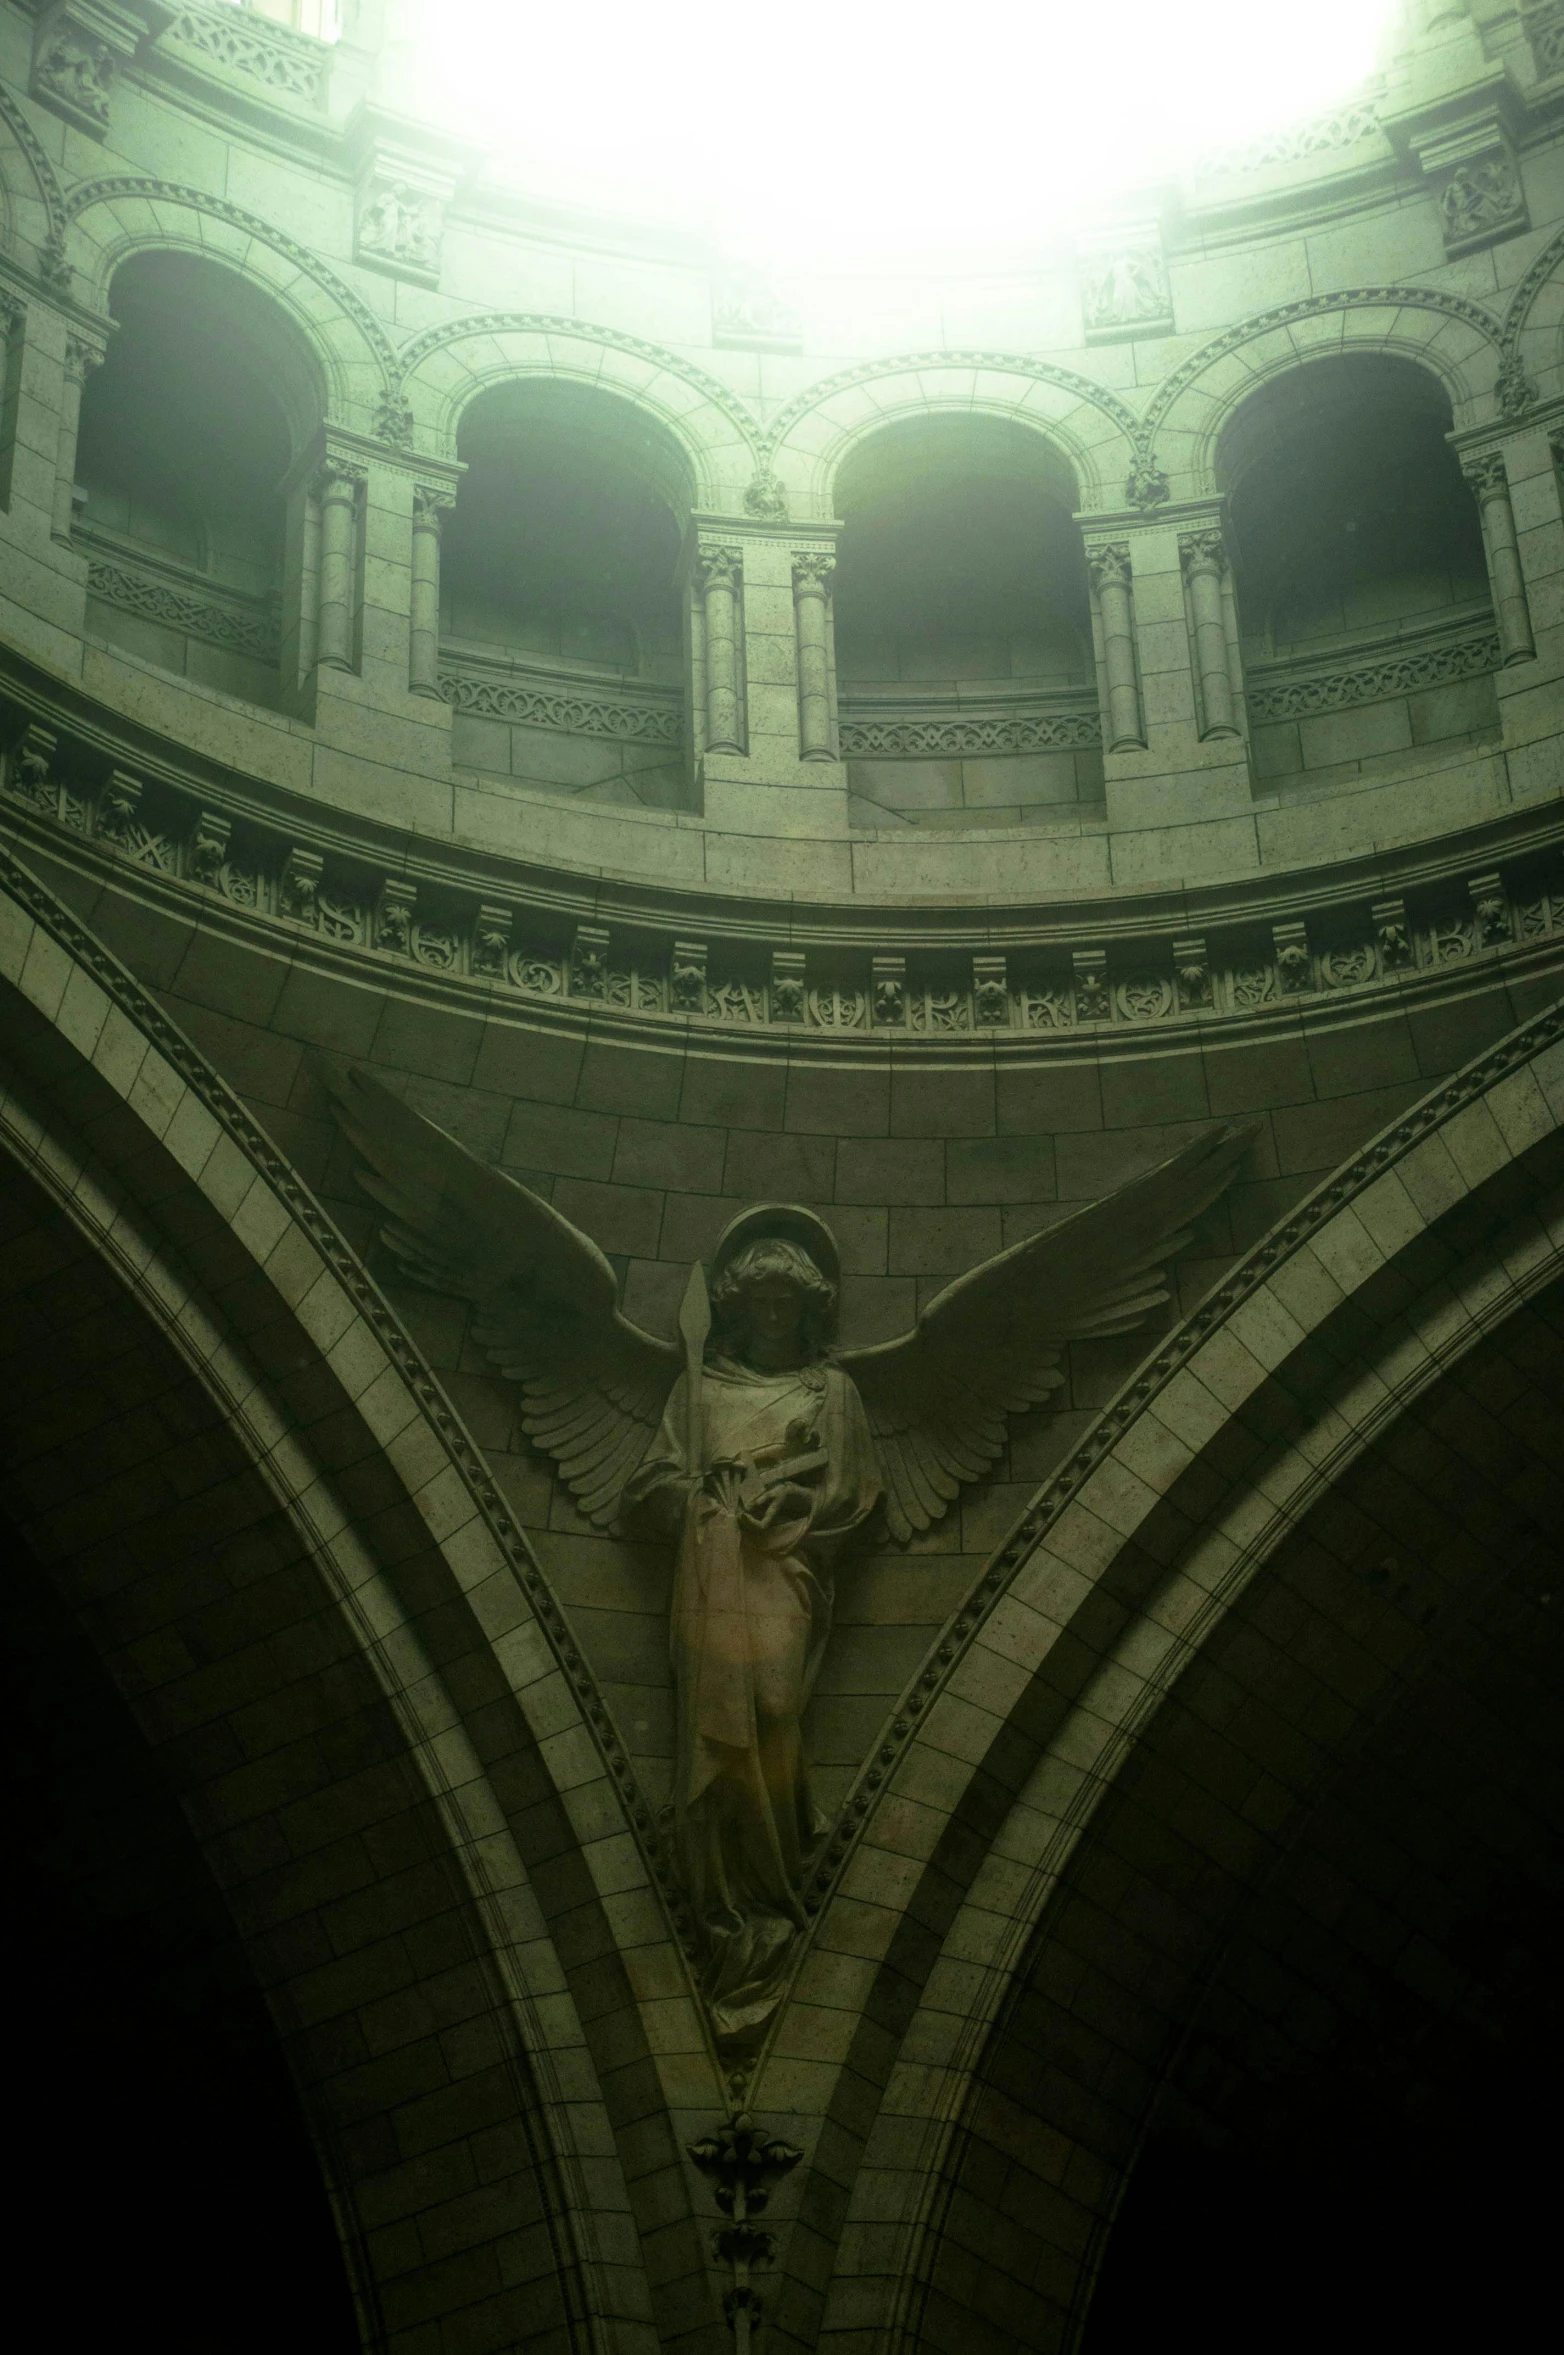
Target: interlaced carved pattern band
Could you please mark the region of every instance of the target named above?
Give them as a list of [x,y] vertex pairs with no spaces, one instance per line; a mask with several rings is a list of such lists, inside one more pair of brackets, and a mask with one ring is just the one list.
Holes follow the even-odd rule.
[[616,700],[569,689],[550,689],[456,672],[441,672],[438,682],[440,694],[454,709],[478,716],[489,716],[561,731],[619,739],[679,744],[683,732],[680,706]]
[[1100,745],[1101,717],[1094,707],[1075,711],[1039,710],[993,715],[973,714],[949,718],[861,719],[841,716],[840,747],[843,758],[953,757]]
[[1345,104],[1319,117],[1240,148],[1220,152],[1203,159],[1203,168],[1214,176],[1234,175],[1340,150],[1381,133],[1378,105],[1372,98],[1365,98]]
[[33,174],[51,235],[60,234],[67,217],[64,196],[53,166],[22,111],[4,88],[0,86],[0,117],[11,131]]
[[1290,720],[1480,676],[1500,669],[1503,656],[1497,631],[1486,631],[1456,642],[1410,650],[1356,668],[1267,680],[1263,674],[1251,676],[1247,697],[1251,722],[1261,724]]
[[325,1212],[244,1107],[159,1006],[31,873],[0,846],[0,884],[146,1034],[278,1194],[375,1333],[457,1470],[541,1625],[617,1792],[639,1852],[686,1955],[695,1954],[688,1911],[652,1814],[598,1687],[520,1528],[515,1522],[484,1460],[430,1369],[364,1267]]
[[863,1830],[876,1800],[925,1715],[1015,1576],[1094,1471],[1146,1408],[1221,1325],[1266,1282],[1273,1270],[1444,1121],[1564,1035],[1564,1001],[1558,1001],[1468,1065],[1360,1151],[1251,1252],[1194,1312],[1108,1408],[1060,1470],[1047,1481],[951,1622],[931,1658],[899,1698],[889,1732],[858,1778],[821,1858],[803,1891],[807,1911],[818,1914]]
[[376,315],[315,253],[273,224],[218,196],[177,184],[126,176],[86,182],[71,192],[66,209],[67,219],[76,221],[95,204],[139,199],[151,204],[176,204],[224,221],[286,257],[327,294],[355,324],[383,370],[386,391],[391,389],[398,369],[394,350]]
[[442,324],[413,339],[398,356],[397,389],[401,390],[428,356],[452,344],[476,337],[513,333],[573,338],[622,351],[649,362],[697,390],[729,419],[752,450],[758,448],[758,428],[752,411],[726,387],[673,351],[618,330],[562,315],[501,313],[476,315]]
[[260,82],[272,90],[317,101],[322,92],[331,54],[327,45],[267,18],[223,4],[184,7],[175,17],[164,38],[204,54],[235,73]]
[[185,592],[121,563],[89,556],[88,593],[111,604],[229,650],[268,662],[278,660],[279,632],[276,616],[241,603]]

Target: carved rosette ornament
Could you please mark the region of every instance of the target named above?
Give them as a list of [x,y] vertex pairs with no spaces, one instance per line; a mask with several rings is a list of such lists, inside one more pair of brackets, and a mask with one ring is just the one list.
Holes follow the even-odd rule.
[[[803,1893],[820,1841],[800,1732],[829,1632],[836,1561],[880,1517],[898,1545],[938,1523],[960,1491],[1002,1457],[1011,1414],[1053,1397],[1067,1341],[1126,1329],[1168,1298],[1166,1263],[1197,1216],[1225,1190],[1249,1146],[1250,1131],[1220,1127],[1137,1180],[957,1278],[895,1340],[861,1348],[837,1345],[840,1252],[828,1226],[803,1206],[762,1203],[734,1219],[686,1285],[677,1341],[648,1333],[626,1317],[614,1268],[592,1241],[523,1184],[484,1164],[369,1075],[354,1072],[337,1087],[339,1119],[388,1222],[381,1232],[394,1257],[421,1283],[475,1303],[478,1345],[516,1389],[522,1429],[553,1458],[586,1519],[673,1550],[670,1632],[676,1720],[671,1837],[693,1930],[700,1987],[720,2053],[742,2080],[785,1994],[808,1917]],[[691,2153],[718,2184],[719,2205],[743,2225],[768,2169],[792,2163],[752,2141],[746,2120]],[[749,2264],[763,2251],[734,2240],[724,2253]],[[1106,1017],[1105,957],[1091,952]],[[729,2176],[745,2202],[723,2196]]]

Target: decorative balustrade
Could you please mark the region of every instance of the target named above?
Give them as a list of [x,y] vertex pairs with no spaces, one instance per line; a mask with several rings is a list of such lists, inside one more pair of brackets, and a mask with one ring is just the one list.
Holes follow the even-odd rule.
[[1447,622],[1413,639],[1406,633],[1356,646],[1349,655],[1308,656],[1247,667],[1246,696],[1251,723],[1261,725],[1305,717],[1442,686],[1497,671],[1502,663],[1501,639],[1490,614],[1467,614],[1453,627]]
[[438,693],[458,712],[567,733],[675,745],[682,741],[684,730],[682,689],[653,682],[615,680],[609,683],[535,663],[446,646],[440,649]]
[[153,622],[264,663],[277,663],[280,643],[279,600],[246,595],[170,558],[155,556],[100,529],[77,524],[72,541],[88,558],[88,595]]
[[982,1044],[998,1035],[1155,1028],[1182,1019],[1226,1021],[1434,976],[1482,957],[1564,941],[1564,857],[1556,843],[1471,874],[1460,868],[1402,895],[1299,909],[1260,922],[1238,912],[1181,934],[1173,925],[1102,939],[1054,914],[1012,929],[1002,950],[910,938],[904,951],[807,948],[763,934],[696,940],[690,912],[661,938],[643,914],[620,930],[611,913],[573,922],[555,894],[535,906],[503,875],[488,885],[374,870],[372,850],[353,857],[291,837],[280,825],[216,809],[185,790],[105,765],[102,751],[62,744],[47,726],[28,724],[5,761],[2,790],[9,807],[157,880],[157,888],[215,895],[244,919],[301,927],[334,949],[384,959],[432,978],[516,992],[521,997],[715,1026]]
[[220,72],[262,85],[268,95],[302,99],[313,105],[323,102],[332,45],[282,25],[268,17],[215,0],[180,7],[163,37],[164,45],[191,53],[206,71],[216,66]]
[[1048,688],[946,690],[936,697],[903,687],[893,690],[843,689],[840,694],[840,750],[843,758],[956,758],[1097,746],[1102,740],[1100,710],[1094,687]]

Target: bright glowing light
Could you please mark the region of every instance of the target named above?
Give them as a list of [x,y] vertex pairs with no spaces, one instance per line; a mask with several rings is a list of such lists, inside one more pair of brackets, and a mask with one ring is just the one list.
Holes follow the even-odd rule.
[[1027,246],[1051,242],[1072,220],[1172,176],[1198,152],[1241,144],[1333,104],[1374,71],[1401,0],[1314,0],[1300,9],[1268,0],[974,0],[949,12],[872,0],[683,0],[671,9],[625,0],[542,8],[505,0],[404,0],[406,32],[388,99],[460,130],[490,153],[493,174],[543,200],[698,232],[737,252],[796,257]]

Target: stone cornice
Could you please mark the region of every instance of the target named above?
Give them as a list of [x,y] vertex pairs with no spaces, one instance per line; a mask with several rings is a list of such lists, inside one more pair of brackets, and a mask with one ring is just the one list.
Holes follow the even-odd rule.
[[[553,872],[323,810],[296,795],[236,791],[233,776],[160,762],[106,732],[74,728],[36,704],[13,730],[0,803],[8,826],[111,887],[156,900],[174,920],[224,926],[262,950],[270,939],[374,970],[375,986],[453,998],[500,990],[520,1014],[622,1021],[655,1036],[689,1024],[716,1044],[952,1054],[1167,1049],[1194,1035],[1362,1011],[1378,994],[1459,990],[1493,960],[1553,963],[1564,951],[1564,810],[1548,806],[1403,855],[1225,887],[1030,907],[808,906]],[[698,1003],[675,986],[676,943],[698,940],[704,951]],[[575,954],[586,929],[609,945],[586,965]],[[874,983],[887,957],[899,975],[889,998]]]

